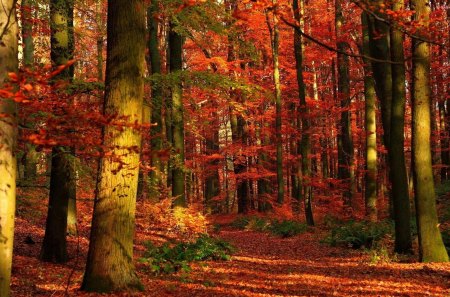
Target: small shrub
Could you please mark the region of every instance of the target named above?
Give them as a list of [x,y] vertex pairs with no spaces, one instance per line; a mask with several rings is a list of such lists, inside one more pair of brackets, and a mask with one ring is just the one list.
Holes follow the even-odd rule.
[[158,247],[157,247],[150,242],[145,243],[147,249],[140,261],[148,266],[151,272],[155,274],[172,273],[182,270],[184,272],[189,272],[191,268],[188,263],[195,261],[210,260],[230,260],[231,256],[235,249],[227,242],[223,240],[214,238],[202,233],[196,241],[191,243],[182,242],[171,246],[170,242]]
[[369,249],[391,231],[390,225],[385,223],[378,223],[350,221],[332,228],[330,235],[322,241],[333,246],[345,246],[356,249],[363,248],[367,248]]
[[270,224],[271,223],[267,220],[262,218],[256,217],[251,217],[248,221],[247,226],[246,224],[245,230],[257,231],[261,232],[265,231],[269,228]]
[[232,227],[235,228],[243,230],[245,229],[249,222],[249,218],[247,217],[239,217],[235,219],[231,224]]
[[386,263],[397,262],[398,258],[396,254],[391,255],[388,250],[383,244],[382,246],[366,251],[369,255],[370,259],[370,263],[373,264]]
[[275,220],[271,223],[270,230],[271,232],[276,235],[280,236],[284,238],[295,236],[299,234],[303,233],[307,230],[307,226],[306,224],[291,220],[284,220],[280,222],[276,220]]

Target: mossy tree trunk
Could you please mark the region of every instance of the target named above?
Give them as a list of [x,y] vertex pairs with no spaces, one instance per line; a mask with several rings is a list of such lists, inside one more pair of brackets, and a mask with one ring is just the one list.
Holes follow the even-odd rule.
[[[52,153],[50,185],[49,202],[45,234],[40,255],[41,260],[63,263],[68,260],[66,239],[67,227],[67,220],[69,201],[75,202],[76,197],[76,184],[74,160],[74,150],[68,147],[53,147]],[[57,67],[61,65],[65,65],[69,60],[73,59],[74,44],[73,27],[73,0],[51,0],[50,6],[51,48],[51,58],[53,66]],[[56,81],[61,80],[68,81],[72,80],[74,72],[73,65],[66,68],[53,79]],[[77,228],[72,225],[71,230]],[[75,208],[75,204],[71,205]]]
[[[391,170],[390,176],[391,180],[395,227],[395,251],[398,253],[410,253],[412,248],[412,242],[410,222],[410,207],[408,181],[404,150],[404,129],[405,115],[406,93],[406,86],[403,41],[403,33],[398,29],[391,27],[390,36],[390,49],[392,62],[394,62],[391,67],[392,75],[392,94],[391,115],[390,138],[390,146],[388,151],[390,168]],[[404,0],[395,0],[392,7],[393,11],[403,11],[404,7]]]
[[[142,285],[137,277],[133,263],[133,242],[135,227],[136,194],[137,190],[139,165],[139,154],[141,143],[141,135],[136,129],[126,127],[105,126],[103,133],[103,147],[121,160],[105,156],[101,157],[95,200],[89,249],[86,268],[81,290],[99,292],[112,292],[142,289]],[[146,30],[145,19],[146,4],[140,0],[117,0],[108,2],[106,79],[105,106],[104,113],[108,115],[115,114],[120,117],[127,117],[126,122],[132,124],[142,122],[142,116],[144,85],[143,81],[145,60],[145,34]]]
[[[414,184],[416,208],[416,216],[418,229],[420,261],[425,262],[448,262],[449,258],[440,233],[436,207],[431,155],[430,134],[431,129],[430,124],[430,106],[431,102],[430,95],[430,44],[416,39],[413,42],[413,86],[412,90],[413,106],[413,153],[414,175]],[[420,23],[422,31],[426,32],[429,25],[430,13],[430,9],[429,2],[425,0],[411,0],[412,9],[415,11],[414,19]],[[421,31],[418,32],[420,37]]]
[[[366,217],[369,221],[376,222],[378,217],[377,212],[377,146],[376,123],[376,100],[375,83],[371,73],[372,71],[369,60],[364,58],[364,84],[365,106],[366,151],[365,154],[366,163],[365,186],[365,213]],[[367,13],[363,12],[362,15],[363,39],[362,52],[365,56],[370,56],[370,52]]]
[[[0,122],[0,155],[0,264],[0,297],[8,297],[10,294],[10,286],[14,233],[14,223],[16,200],[16,185],[17,163],[15,152],[16,152],[17,126],[17,109],[14,101],[0,96],[0,113],[6,116]],[[18,69],[18,31],[15,6],[15,1],[9,0],[1,0],[0,19],[0,32],[2,32],[0,39],[1,46],[0,47],[0,89],[4,86],[8,73],[12,72],[17,73]]]

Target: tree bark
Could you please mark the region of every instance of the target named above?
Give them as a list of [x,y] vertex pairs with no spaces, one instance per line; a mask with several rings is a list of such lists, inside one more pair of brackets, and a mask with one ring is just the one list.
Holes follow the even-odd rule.
[[[351,122],[350,103],[351,105],[350,90],[349,63],[349,56],[337,53],[338,83],[338,93],[342,110],[340,122],[340,136],[338,140],[338,160],[339,166],[338,171],[338,175],[341,180],[345,181],[344,200],[344,204],[348,207],[352,207],[355,190],[354,165],[354,159],[353,144],[351,130]],[[342,28],[344,20],[341,4],[341,0],[335,0],[335,14],[337,46],[338,50],[345,52],[349,48],[349,44],[343,40],[343,35]]]
[[[419,245],[419,254],[422,262],[448,262],[449,258],[441,237],[438,220],[436,206],[431,156],[430,135],[430,50],[430,44],[415,39],[413,42],[413,86],[412,90],[413,106],[413,152],[414,174],[414,184],[416,208],[416,216],[418,229]],[[420,29],[426,31],[429,25],[430,9],[428,1],[424,0],[411,0],[412,9],[415,10],[414,18],[421,25]],[[422,34],[420,30],[418,34]]]
[[[395,228],[395,251],[398,253],[410,253],[412,248],[412,242],[410,222],[410,207],[408,181],[405,159],[404,148],[404,132],[405,110],[406,98],[404,54],[403,45],[403,33],[394,27],[391,27],[390,36],[390,49],[392,61],[398,63],[391,66],[392,76],[392,96],[391,115],[390,138],[390,146],[388,151],[390,168],[391,172],[390,175],[392,188]],[[403,0],[395,0],[392,7],[393,11],[401,11],[405,8]]]
[[[174,154],[172,157],[172,196],[174,199],[173,206],[186,207],[187,203],[185,195],[185,187],[184,144],[184,122],[182,92],[182,86],[181,81],[176,81],[172,86],[171,92],[172,130],[172,147]],[[182,36],[177,33],[173,30],[173,24],[171,24],[171,29],[169,33],[170,72],[175,75],[181,75],[182,65]],[[182,78],[178,77],[179,80]]]
[[[131,127],[116,127],[111,125],[104,128],[103,135],[103,146],[120,160],[106,156],[101,158],[95,198],[89,249],[86,268],[81,290],[99,292],[112,292],[134,290],[143,288],[136,274],[133,262],[133,241],[135,229],[135,214],[139,164],[139,154],[141,143],[141,134]],[[126,117],[126,124],[141,124],[144,88],[145,38],[145,2],[138,0],[117,0],[108,2],[106,80],[105,105],[104,114],[109,115],[114,114],[120,117]]]
[[[364,83],[365,105],[365,118],[366,140],[366,152],[365,156],[366,162],[365,187],[365,215],[369,221],[376,222],[378,217],[377,212],[377,145],[376,122],[376,102],[375,83],[371,74],[372,70],[370,65],[370,61],[364,58]],[[362,51],[364,55],[370,55],[370,51],[367,15],[364,11],[362,14],[363,40],[363,44]]]
[[[309,185],[311,176],[311,160],[309,156],[311,152],[310,131],[309,109],[306,103],[306,92],[303,74],[303,52],[304,52],[301,35],[295,30],[294,33],[294,52],[296,63],[296,72],[299,97],[299,112],[301,124],[301,139],[298,145],[298,153],[301,157],[301,173],[299,178],[300,184],[300,188],[298,192],[298,200],[304,199],[305,213],[306,221],[308,225],[313,226],[314,222],[312,207],[312,187]],[[304,5],[303,1],[293,0],[293,6],[294,16],[296,20],[300,22],[300,11]],[[303,6],[301,8],[299,4]]]
[[[151,108],[151,122],[156,125],[151,126],[151,164],[155,169],[150,172],[150,183],[149,196],[152,201],[158,201],[163,187],[163,173],[165,167],[158,154],[163,148],[163,127],[162,118],[163,92],[162,87],[156,84],[157,85],[152,85]],[[153,75],[161,74],[161,58],[159,50],[159,42],[158,33],[159,23],[154,14],[159,11],[159,1],[153,0],[147,10],[147,24],[149,36],[147,45],[149,52],[149,73]]]
[[[40,255],[41,260],[60,263],[68,261],[66,240],[68,208],[69,200],[75,201],[76,197],[76,185],[74,159],[74,150],[68,147],[53,147],[52,153],[49,202],[45,234]],[[73,59],[74,46],[73,25],[73,0],[51,0],[50,6],[51,48],[51,58],[53,66],[65,65],[69,60]],[[52,79],[57,80],[71,81],[74,73],[74,66],[69,66]]]
[[[7,98],[0,98],[0,113],[6,116],[0,122],[0,145],[0,238],[0,296],[7,297],[10,295],[10,286],[14,233],[14,223],[16,200],[16,184],[17,164],[15,152],[16,150],[17,128],[17,110],[15,102]],[[17,39],[18,31],[15,6],[15,1],[9,0],[1,0],[0,19],[0,52],[0,88],[6,87],[5,81],[7,80],[8,74],[12,72],[17,73],[18,69],[18,41]]]

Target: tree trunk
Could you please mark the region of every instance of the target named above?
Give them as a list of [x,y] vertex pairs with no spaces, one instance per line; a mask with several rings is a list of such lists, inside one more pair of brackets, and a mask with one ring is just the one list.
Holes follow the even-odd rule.
[[[413,42],[413,86],[412,90],[413,104],[413,152],[414,174],[414,184],[416,208],[416,215],[418,230],[420,258],[422,262],[448,262],[449,258],[441,237],[436,209],[435,192],[432,168],[430,138],[430,84],[429,80],[430,74],[430,44],[416,39]],[[429,24],[430,8],[427,0],[412,0],[411,4],[414,11],[415,9],[415,20],[419,22],[422,26],[422,30],[427,31]]]
[[[0,129],[2,132],[0,138],[0,214],[0,296],[4,297],[8,297],[10,293],[11,266],[12,262],[14,231],[14,223],[16,199],[16,181],[17,165],[15,152],[16,150],[17,128],[17,111],[15,102],[6,98],[0,98],[0,113],[6,116],[0,123]],[[0,46],[0,88],[3,88],[4,84],[7,79],[7,74],[11,72],[17,73],[18,69],[18,42],[17,38],[18,32],[15,7],[15,1],[9,0],[1,0],[2,9],[0,9],[0,32],[3,32],[0,38],[0,43],[4,46]]]
[[[345,181],[344,200],[344,204],[348,207],[352,207],[355,190],[353,150],[353,144],[351,130],[351,115],[349,110],[351,102],[350,93],[349,60],[348,56],[337,53],[338,83],[338,93],[341,104],[341,108],[345,110],[341,112],[340,127],[340,136],[338,140],[338,160],[339,166],[338,171],[338,175],[340,179]],[[341,0],[336,0],[336,9],[335,14],[337,46],[338,50],[346,52],[349,48],[349,44],[342,39],[343,35],[342,28],[344,20],[341,4]]]
[[[46,261],[54,261],[58,263],[63,263],[68,260],[66,239],[68,206],[70,200],[76,200],[76,186],[74,162],[74,150],[68,147],[53,147],[52,153],[49,202],[45,234],[40,255],[41,260]],[[51,47],[51,58],[53,66],[57,66],[64,65],[73,58],[74,45],[73,26],[73,0],[51,0],[50,5]],[[56,76],[53,80],[61,80],[70,81],[73,77],[75,67],[71,66],[65,69]]]
[[[174,199],[174,206],[186,207],[187,205],[185,194],[185,182],[184,149],[184,129],[182,87],[181,80],[172,85],[171,93],[172,103],[171,101],[172,119],[172,147],[174,154],[172,157],[172,196]],[[182,36],[174,31],[171,23],[171,29],[169,33],[170,68],[170,72],[175,75],[181,75],[182,65]]]
[[[151,126],[151,164],[155,169],[150,172],[150,183],[149,196],[152,201],[158,201],[160,197],[163,186],[163,180],[164,164],[160,159],[158,154],[163,148],[163,138],[162,107],[163,89],[158,84],[152,85],[151,108],[151,122],[156,125]],[[159,49],[158,29],[159,23],[154,14],[158,12],[159,6],[159,1],[153,0],[147,10],[147,24],[149,37],[147,45],[149,53],[150,66],[149,73],[152,74],[161,74],[161,59]]]
[[[372,65],[373,77],[375,81],[375,90],[380,101],[381,119],[383,130],[383,144],[389,152],[391,138],[390,133],[391,133],[392,87],[392,70],[390,64],[387,63],[390,59],[390,52],[389,41],[390,37],[389,30],[389,25],[377,19],[373,16],[368,16],[368,22],[370,46],[370,56],[377,59],[386,61],[386,62],[378,62],[372,61]],[[384,4],[384,0],[372,0],[371,2],[374,6],[376,10],[375,13],[379,14],[383,19],[386,16],[377,12]],[[389,193],[389,210],[391,218],[394,218],[393,205],[393,198],[392,193]],[[390,180],[391,178],[390,163],[386,167]]]
[[[366,152],[365,156],[366,160],[365,189],[365,215],[369,221],[376,222],[378,217],[377,212],[377,146],[376,123],[376,104],[375,83],[373,78],[371,75],[372,70],[368,59],[364,59],[364,83],[365,105],[365,118],[366,140]],[[370,55],[367,14],[363,11],[362,16],[363,38],[363,44],[362,51],[364,55]]]
[[[141,136],[139,132],[130,127],[105,126],[103,134],[103,146],[115,156],[120,156],[120,160],[105,156],[101,157],[95,200],[89,249],[86,268],[81,290],[99,292],[112,292],[142,289],[142,285],[137,277],[133,263],[133,242],[135,227],[136,194],[137,190],[139,165],[139,152],[141,144]],[[145,57],[145,3],[139,0],[117,0],[108,2],[107,45],[105,108],[104,113],[108,115],[115,114],[120,117],[126,117],[126,124],[142,123],[142,116],[144,85],[143,81]]]
[[[408,183],[404,151],[404,130],[405,108],[406,99],[404,53],[403,46],[403,33],[394,27],[391,27],[390,43],[391,57],[392,61],[398,63],[391,66],[392,72],[392,95],[390,137],[390,146],[388,151],[390,167],[391,171],[390,175],[392,188],[392,192],[395,226],[395,251],[398,253],[410,253],[412,248],[412,243],[410,221],[410,207]],[[403,11],[404,7],[403,0],[394,0],[393,7],[393,11]]]
[[[298,146],[298,154],[301,155],[301,168],[300,187],[297,200],[304,199],[306,223],[311,226],[314,226],[314,221],[312,209],[312,187],[309,185],[311,176],[311,160],[309,156],[311,152],[310,133],[309,128],[310,130],[309,110],[306,104],[306,93],[303,75],[303,47],[301,35],[296,31],[294,31],[294,52],[296,63],[296,72],[299,97],[299,109],[300,119],[302,126],[301,140]],[[293,0],[293,6],[294,16],[296,20],[300,22],[300,11],[304,5],[302,0],[300,0],[301,8],[298,0]]]
[[[284,190],[283,167],[283,154],[282,131],[282,109],[281,86],[280,82],[279,61],[279,30],[278,17],[274,10],[273,17],[273,34],[271,34],[272,42],[273,70],[273,76],[275,91],[275,101],[276,113],[275,122],[276,144],[276,161],[277,183],[278,188],[277,193],[277,204],[283,204],[284,200]],[[276,5],[276,0],[272,0],[273,4]]]

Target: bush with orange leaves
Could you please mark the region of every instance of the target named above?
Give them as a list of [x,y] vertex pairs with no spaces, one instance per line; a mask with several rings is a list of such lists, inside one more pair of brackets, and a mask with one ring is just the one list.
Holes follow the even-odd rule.
[[150,220],[158,227],[163,228],[168,234],[187,241],[195,240],[201,234],[207,233],[207,229],[208,221],[201,211],[201,206],[194,204],[186,208],[180,207],[172,207],[172,199],[164,199],[159,202],[148,206],[147,212],[150,216]]

